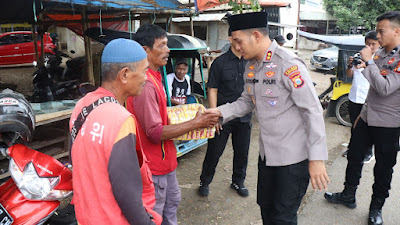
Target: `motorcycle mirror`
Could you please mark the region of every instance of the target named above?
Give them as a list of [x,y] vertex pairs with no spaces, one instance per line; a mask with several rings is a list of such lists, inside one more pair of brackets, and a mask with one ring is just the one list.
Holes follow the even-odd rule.
[[33,63],[32,63],[34,67],[37,67],[38,64],[37,61],[33,61]]

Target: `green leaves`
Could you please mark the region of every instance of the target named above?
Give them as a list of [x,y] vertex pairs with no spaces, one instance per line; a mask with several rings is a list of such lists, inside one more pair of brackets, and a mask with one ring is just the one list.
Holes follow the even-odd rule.
[[222,3],[228,3],[228,5],[232,7],[232,10],[234,14],[241,14],[245,11],[250,11],[257,12],[261,10],[258,0],[227,0],[229,1],[223,0],[218,0]]
[[386,0],[324,0],[324,4],[327,11],[338,19],[338,25],[341,29],[346,30],[352,27],[356,27],[361,26],[366,28],[370,30],[375,28],[376,22],[376,18],[386,12],[392,11],[400,9],[400,1]]

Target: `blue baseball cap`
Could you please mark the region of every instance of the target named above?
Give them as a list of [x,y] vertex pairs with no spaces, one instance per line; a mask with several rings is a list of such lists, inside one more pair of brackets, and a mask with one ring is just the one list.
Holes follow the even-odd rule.
[[101,61],[102,59],[102,63],[123,63],[138,62],[146,58],[147,54],[141,45],[135,41],[123,38],[119,38],[113,40],[106,45],[103,51]]

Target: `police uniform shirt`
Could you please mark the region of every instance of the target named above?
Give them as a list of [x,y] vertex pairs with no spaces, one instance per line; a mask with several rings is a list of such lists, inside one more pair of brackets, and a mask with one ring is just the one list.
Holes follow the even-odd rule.
[[373,58],[374,64],[369,65],[363,70],[363,74],[370,84],[370,88],[367,97],[366,104],[363,108],[361,114],[361,118],[370,126],[393,128],[400,127],[400,44],[395,49],[388,53],[387,54],[383,48],[378,51]]
[[236,102],[227,104],[219,107],[221,113],[225,122],[250,112],[255,108],[260,126],[260,155],[265,161],[267,166],[284,166],[294,164],[302,161],[306,159],[313,160],[327,160],[328,156],[326,142],[326,137],[323,116],[323,111],[312,82],[304,62],[291,52],[281,47],[274,40],[266,52],[262,61],[258,62],[254,59],[247,63],[244,74],[245,84],[243,94]]
[[[244,85],[243,74],[245,66],[248,61],[238,57],[234,54],[230,48],[227,52],[215,59],[211,66],[207,85],[209,89],[210,88],[218,88],[217,101],[217,106],[219,106],[228,103],[233,102],[239,98],[244,89],[243,90]],[[247,122],[251,121],[251,112],[240,119],[241,122]]]

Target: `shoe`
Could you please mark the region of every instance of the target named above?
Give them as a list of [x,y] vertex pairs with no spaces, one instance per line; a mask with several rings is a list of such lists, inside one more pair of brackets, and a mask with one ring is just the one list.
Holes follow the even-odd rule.
[[354,195],[346,195],[342,192],[335,193],[327,192],[324,194],[325,200],[326,198],[329,203],[340,204],[342,204],[351,209],[356,208],[356,200]]
[[209,185],[204,184],[200,183],[200,186],[198,190],[199,195],[203,197],[207,197],[209,194]]
[[374,155],[372,154],[368,155],[364,158],[364,163],[370,163],[373,159],[374,161]]
[[368,224],[369,225],[382,225],[383,223],[382,214],[382,210],[380,209],[371,209],[369,213]]
[[347,149],[346,151],[342,153],[342,157],[347,157],[348,153],[349,150]]
[[247,188],[242,184],[231,183],[230,187],[235,190],[236,190],[236,191],[239,195],[243,197],[247,197],[249,194],[249,192]]

